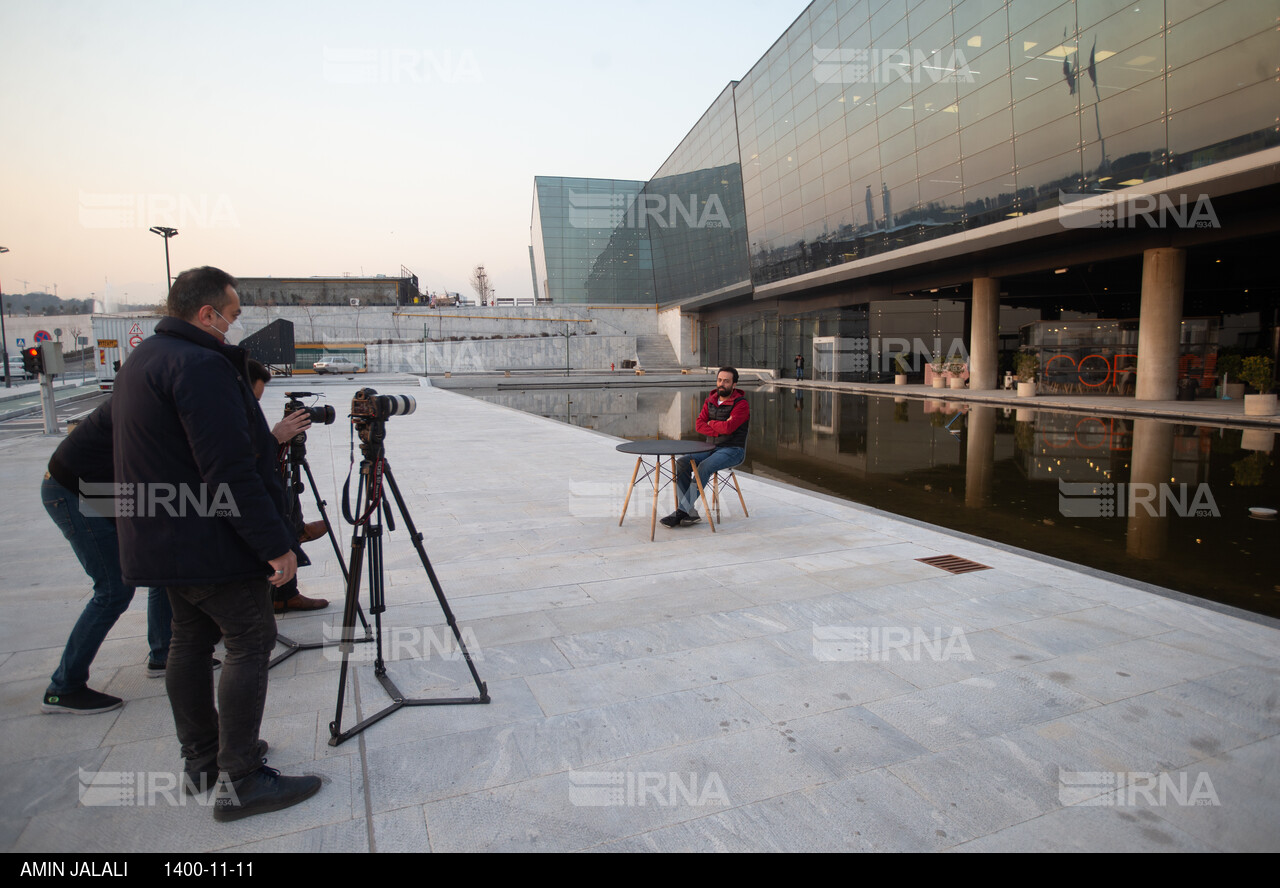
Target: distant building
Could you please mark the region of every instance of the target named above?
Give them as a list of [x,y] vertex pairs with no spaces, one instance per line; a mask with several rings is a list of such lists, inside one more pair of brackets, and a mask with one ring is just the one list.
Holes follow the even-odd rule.
[[370,277],[316,276],[303,278],[241,277],[237,289],[242,305],[249,306],[327,305],[384,305],[401,306],[427,303],[427,296],[420,291],[418,277],[402,267],[399,277],[380,275]]

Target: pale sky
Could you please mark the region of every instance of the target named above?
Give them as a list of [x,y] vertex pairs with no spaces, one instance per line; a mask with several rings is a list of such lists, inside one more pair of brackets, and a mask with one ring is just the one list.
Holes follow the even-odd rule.
[[158,302],[165,291],[163,241],[146,229],[161,224],[181,230],[170,242],[173,271],[212,263],[238,276],[395,275],[404,264],[430,289],[467,292],[471,268],[483,262],[498,295],[531,296],[528,246],[534,175],[648,179],[730,80],[740,79],[806,7],[804,0],[618,0],[614,2],[474,2],[429,0],[373,2],[151,2],[147,0],[4,0],[0,5],[0,246],[0,281],[6,294],[45,289],[67,299],[108,294],[113,302]]

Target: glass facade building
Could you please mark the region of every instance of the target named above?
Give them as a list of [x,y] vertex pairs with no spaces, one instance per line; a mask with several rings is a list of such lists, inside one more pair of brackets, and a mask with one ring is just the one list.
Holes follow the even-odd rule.
[[552,177],[536,177],[533,208],[531,262],[538,300],[576,304],[651,304],[655,303],[650,246],[647,228],[627,223],[634,218],[634,204],[646,184],[640,181]]
[[1060,205],[1060,195],[1112,191],[1279,144],[1280,86],[1274,76],[1280,48],[1275,6],[1250,0],[1157,0],[1153,2],[1070,0],[1063,2],[819,0],[810,6],[735,90],[755,283],[774,281]]
[[[740,81],[731,82],[647,183],[538,178],[534,212],[534,273],[542,296],[564,301],[674,303],[700,316],[701,361],[789,369],[797,352],[815,361],[814,338],[845,354],[848,341],[889,335],[932,342],[968,335],[967,285],[984,273],[974,264],[921,287],[901,281],[933,274],[939,256],[969,255],[995,242],[987,255],[1002,259],[1039,250],[1142,258],[1145,241],[1120,254],[1102,231],[1068,243],[1058,209],[1079,199],[1180,176],[1189,194],[1223,165],[1280,147],[1280,34],[1275,3],[1235,0],[815,0]],[[1042,309],[1001,292],[1002,351],[1031,311],[1052,319],[1069,315],[1133,317],[1135,293],[1113,294],[1111,310],[1086,280],[1080,302]],[[607,210],[587,236],[570,223],[585,190]],[[1254,312],[1278,295],[1274,275],[1266,286],[1239,283],[1234,297]],[[1191,255],[1187,272],[1214,279],[1206,258]],[[883,361],[870,352],[871,376],[839,372],[837,378],[874,378]],[[1044,293],[1065,288],[1051,263]],[[872,278],[872,266],[897,268],[898,279]],[[898,313],[887,308],[914,297],[917,310]],[[1045,226],[1041,233],[1022,234],[1032,223]],[[861,366],[856,353],[840,367]],[[1240,255],[1258,251],[1242,241]]]

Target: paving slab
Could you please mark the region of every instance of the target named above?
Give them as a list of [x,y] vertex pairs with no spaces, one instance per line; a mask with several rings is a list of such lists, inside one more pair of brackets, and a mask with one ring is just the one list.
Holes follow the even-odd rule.
[[[388,458],[492,703],[400,709],[340,746],[329,746],[341,658],[334,648],[299,652],[272,670],[262,731],[273,767],[323,776],[322,792],[301,806],[235,823],[215,825],[206,806],[134,791],[127,804],[101,805],[94,791],[126,772],[145,790],[182,766],[163,682],[145,678],[145,596],[139,595],[108,637],[94,665],[92,684],[125,698],[122,710],[86,717],[41,715],[39,699],[89,591],[87,579],[54,528],[29,508],[57,438],[17,435],[1,441],[0,482],[31,494],[0,500],[0,593],[9,605],[0,644],[0,845],[14,852],[227,851],[286,853],[536,850],[589,851],[1277,851],[1280,808],[1280,631],[1277,622],[947,531],[742,473],[749,519],[732,505],[719,525],[649,531],[646,502],[618,523],[631,463],[613,450],[618,440],[390,375],[360,382],[418,398],[418,411],[388,420]],[[387,670],[408,695],[473,696],[476,691],[399,515],[384,549],[387,610],[382,616]],[[344,588],[334,547],[317,540],[300,579],[304,592],[333,600],[327,611],[282,616],[281,632],[302,641],[332,634]],[[309,433],[308,457],[346,559],[352,531],[339,517],[348,453],[347,429],[338,423]],[[370,645],[352,660],[342,718],[348,728],[391,702],[374,675]],[[956,577],[914,560],[939,553],[971,558],[992,568]],[[325,381],[326,402],[342,410],[357,386]],[[271,384],[262,403],[269,416],[280,415],[285,385]],[[1195,406],[1215,420],[1223,405]]]

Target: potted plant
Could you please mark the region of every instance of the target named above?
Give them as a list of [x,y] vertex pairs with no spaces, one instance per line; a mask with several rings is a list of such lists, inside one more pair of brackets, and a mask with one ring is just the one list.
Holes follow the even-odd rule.
[[1244,397],[1246,415],[1257,416],[1269,416],[1277,414],[1277,396],[1271,392],[1274,383],[1272,359],[1264,356],[1253,356],[1244,359],[1240,377],[1246,383],[1256,389],[1258,393]]
[[929,366],[932,372],[932,387],[936,389],[941,389],[946,387],[946,379],[947,363],[940,354],[934,357]]
[[908,364],[904,355],[899,355],[894,358],[895,369],[896,371],[894,381],[896,385],[907,385]]
[[949,387],[953,389],[964,389],[966,381],[963,375],[967,369],[967,364],[959,354],[952,354],[948,359],[946,367],[949,377]]
[[1036,393],[1035,381],[1039,366],[1038,356],[1030,352],[1020,352],[1017,356],[1015,362],[1018,378],[1017,397],[1034,397]]
[[1243,356],[1235,353],[1220,355],[1217,365],[1217,370],[1223,383],[1222,397],[1229,399],[1242,399],[1244,395],[1244,384],[1240,380],[1240,374],[1243,368]]

